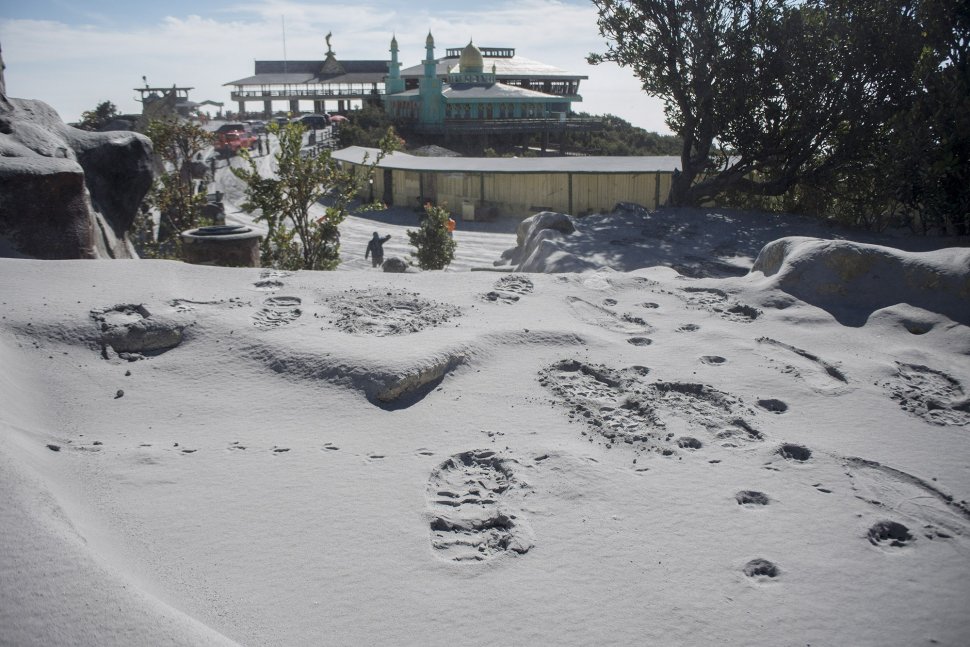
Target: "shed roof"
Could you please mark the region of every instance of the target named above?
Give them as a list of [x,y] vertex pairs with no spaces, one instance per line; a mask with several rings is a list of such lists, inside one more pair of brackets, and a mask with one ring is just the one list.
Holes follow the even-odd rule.
[[[543,173],[583,173],[587,174],[608,173],[649,173],[662,172],[671,173],[681,165],[681,159],[676,156],[638,156],[502,158],[440,157],[421,157],[395,151],[383,158],[379,164],[381,168],[420,172],[455,173],[515,173],[520,174]],[[333,152],[333,158],[344,162],[359,164],[369,163],[376,159],[379,153],[378,149],[354,146]]]

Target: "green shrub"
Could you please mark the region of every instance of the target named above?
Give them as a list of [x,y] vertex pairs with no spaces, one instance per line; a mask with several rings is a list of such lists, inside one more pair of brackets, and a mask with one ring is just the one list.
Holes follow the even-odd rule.
[[[263,266],[286,270],[333,270],[339,263],[340,238],[339,226],[350,213],[351,203],[371,176],[376,165],[385,154],[393,149],[397,141],[392,129],[388,129],[379,143],[381,151],[373,162],[365,167],[364,173],[342,168],[327,148],[312,156],[303,150],[303,125],[292,123],[281,128],[273,123],[268,129],[279,138],[279,151],[275,155],[278,170],[275,177],[263,177],[254,159],[244,150],[241,154],[248,168],[233,168],[231,172],[246,183],[246,203],[242,206],[248,212],[258,211],[253,219],[267,224],[268,233],[261,243],[261,262]],[[325,214],[319,218],[311,217],[310,210],[319,201],[326,205]]]
[[[206,196],[192,176],[192,162],[196,155],[210,144],[212,135],[196,124],[181,120],[152,120],[147,129],[147,135],[152,140],[154,152],[159,164],[164,170],[156,179],[144,202],[142,212],[135,222],[134,243],[140,257],[149,258],[182,259],[181,232],[206,224],[201,213],[206,202]],[[154,221],[150,214],[153,209],[159,213],[159,224],[157,238],[154,231]]]
[[411,244],[415,246],[417,250],[413,254],[417,259],[419,267],[426,270],[431,269],[441,270],[450,264],[454,258],[456,244],[448,230],[449,213],[446,209],[427,203],[425,207],[425,214],[420,227],[417,231],[408,230],[407,234]]

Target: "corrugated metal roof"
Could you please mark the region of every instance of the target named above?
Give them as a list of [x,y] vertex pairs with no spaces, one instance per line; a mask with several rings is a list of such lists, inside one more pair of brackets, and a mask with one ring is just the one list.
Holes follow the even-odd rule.
[[260,86],[273,85],[317,84],[321,85],[338,84],[367,84],[382,83],[387,73],[360,73],[317,76],[300,73],[295,74],[291,73],[285,74],[278,74],[260,74],[223,84],[226,86],[247,86],[256,85]]
[[253,76],[226,83],[223,85],[271,85],[317,83],[323,84],[344,83],[380,83],[387,76],[389,61],[375,60],[359,60],[337,61],[345,72],[332,74],[320,74],[325,61],[283,61],[256,61]]
[[224,86],[275,85],[293,85],[311,83],[314,79],[316,75],[304,73],[266,73],[252,76],[230,82],[224,84]]
[[322,68],[323,61],[310,61],[304,60],[286,61],[280,60],[264,61],[256,60],[254,68],[254,74],[258,75],[265,74],[302,73],[315,75]]
[[387,74],[386,70],[383,72],[349,72],[345,74],[332,75],[322,75],[314,81],[321,84],[348,83],[364,83],[366,84],[383,82]]
[[[301,72],[315,74],[319,73],[323,66],[325,61],[285,61],[281,60],[265,61],[255,61],[254,74],[261,74],[292,73]],[[388,70],[389,60],[349,60],[345,61],[337,59],[334,61],[343,68],[346,73],[382,73],[386,74]]]
[[500,83],[496,83],[488,86],[469,84],[445,84],[443,88],[442,93],[448,101],[479,100],[501,100],[532,99],[546,101],[552,100],[561,101],[568,100],[568,97],[547,94],[531,90],[507,85]]
[[[512,79],[526,78],[539,79],[588,79],[586,75],[574,74],[553,66],[516,55],[511,58],[491,58],[485,57],[483,68],[485,72],[490,73],[494,63],[497,77]],[[436,76],[444,76],[450,73],[459,71],[459,58],[444,58],[438,60],[436,67]],[[421,77],[424,73],[423,65],[419,64],[402,70],[401,76],[407,78]]]
[[[486,86],[470,84],[447,84],[443,84],[442,93],[446,100],[454,103],[471,100],[482,101],[526,100],[530,99],[548,102],[567,102],[573,100],[577,95],[553,95],[514,86],[498,83]],[[396,98],[411,98],[420,96],[420,89],[402,91],[388,96]]]
[[[672,172],[681,165],[681,159],[675,156],[575,157],[513,158],[421,157],[399,152],[388,154],[379,164],[380,168],[425,172],[454,173],[515,173],[519,174],[544,173],[639,173]],[[365,156],[369,156],[367,162],[371,164],[380,152],[376,149],[355,146],[333,152],[333,158],[341,161],[363,165]]]

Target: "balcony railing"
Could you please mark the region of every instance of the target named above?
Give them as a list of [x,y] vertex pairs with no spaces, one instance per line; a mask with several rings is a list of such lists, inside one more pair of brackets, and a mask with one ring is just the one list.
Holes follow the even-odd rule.
[[250,99],[255,100],[262,99],[266,100],[277,99],[307,99],[336,97],[341,98],[364,98],[369,97],[376,93],[383,94],[383,88],[365,87],[361,86],[342,89],[334,88],[299,89],[235,90],[230,93],[233,101]]

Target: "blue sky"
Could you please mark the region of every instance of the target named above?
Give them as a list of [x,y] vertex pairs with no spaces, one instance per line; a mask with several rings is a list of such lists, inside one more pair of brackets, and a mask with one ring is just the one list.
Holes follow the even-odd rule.
[[[445,48],[465,45],[471,37],[480,46],[515,46],[519,55],[590,77],[580,85],[584,102],[574,105],[577,110],[597,114],[612,113],[650,130],[668,133],[659,101],[645,96],[633,74],[614,65],[590,66],[584,60],[589,51],[602,51],[604,44],[597,31],[595,7],[587,0],[492,0],[480,3],[413,0],[407,3],[373,0],[322,3],[293,0],[169,0],[165,2],[132,2],[128,0],[0,0],[0,41],[6,66],[6,83],[9,96],[45,100],[70,122],[105,99],[113,102],[124,112],[138,112],[135,90],[144,74],[152,85],[194,87],[191,99],[229,102],[229,89],[222,84],[252,74],[254,59],[283,59],[283,24],[287,59],[323,59],[326,32],[333,32],[332,43],[339,59],[375,59],[387,57],[389,39],[396,33],[403,65],[416,65],[423,57],[424,37],[431,29],[442,56]],[[488,6],[488,11],[472,10],[477,6]]]

